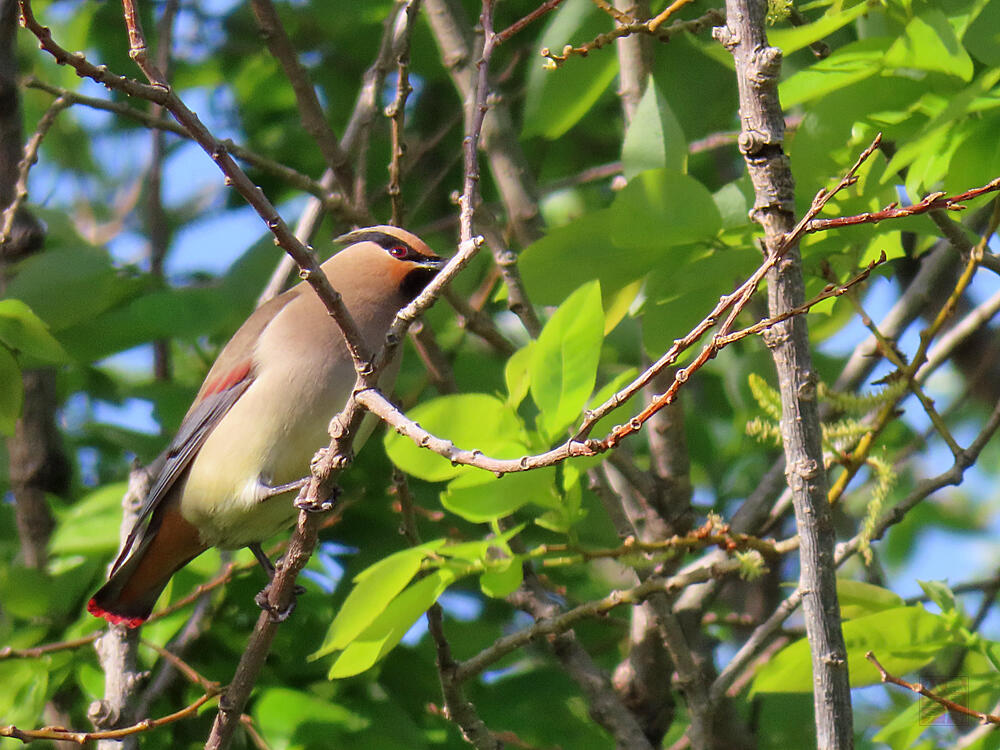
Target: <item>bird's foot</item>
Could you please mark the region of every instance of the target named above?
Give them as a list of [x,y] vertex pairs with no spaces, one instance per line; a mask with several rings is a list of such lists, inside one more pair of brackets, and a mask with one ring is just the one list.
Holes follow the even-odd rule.
[[269,602],[268,592],[270,585],[258,593],[255,598],[255,603],[264,611],[268,613],[269,620],[273,623],[281,623],[288,619],[294,611],[297,605],[298,596],[304,594],[306,590],[305,587],[297,584],[293,587],[292,597],[288,605],[283,608],[277,607]]
[[337,501],[342,493],[342,489],[338,486],[334,486],[331,491],[330,495],[327,499],[320,501],[315,501],[304,499],[300,499],[295,502],[295,507],[300,510],[315,513],[322,513],[327,512],[333,509]]

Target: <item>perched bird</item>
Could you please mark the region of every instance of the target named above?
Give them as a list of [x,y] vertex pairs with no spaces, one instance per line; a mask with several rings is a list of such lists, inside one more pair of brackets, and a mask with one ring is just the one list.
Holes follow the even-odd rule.
[[[173,573],[211,546],[233,549],[249,546],[263,563],[260,542],[290,524],[296,515],[291,492],[308,472],[312,454],[328,441],[327,427],[332,416],[345,405],[355,382],[355,370],[339,328],[308,284],[301,283],[256,309],[220,352],[171,444],[153,465],[151,489],[105,585],[88,601],[88,611],[113,623],[137,627],[146,619]],[[336,240],[348,246],[320,266],[346,304],[370,350],[377,351],[398,310],[412,300],[429,282],[445,262],[411,232],[390,226],[376,226],[353,231]],[[379,383],[386,388],[398,369],[398,360],[388,366]]]

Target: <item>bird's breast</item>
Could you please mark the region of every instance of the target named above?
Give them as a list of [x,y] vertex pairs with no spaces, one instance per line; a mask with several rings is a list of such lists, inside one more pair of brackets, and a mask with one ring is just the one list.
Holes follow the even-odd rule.
[[[286,307],[262,333],[254,354],[254,380],[213,430],[192,462],[181,497],[182,515],[199,529],[203,543],[232,549],[263,540],[289,525],[295,516],[292,491],[263,500],[267,486],[283,484],[307,475],[312,455],[329,442],[328,427],[330,419],[344,406],[355,383],[355,371],[340,332],[312,294]],[[388,323],[381,322],[371,330],[363,330],[366,340],[380,342]],[[395,365],[380,381],[388,387],[396,369]],[[370,432],[372,422],[363,431]]]

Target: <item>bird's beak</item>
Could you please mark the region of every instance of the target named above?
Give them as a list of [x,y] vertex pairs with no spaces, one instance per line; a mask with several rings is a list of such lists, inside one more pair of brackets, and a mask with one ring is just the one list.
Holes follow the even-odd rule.
[[438,257],[433,258],[429,258],[419,261],[410,261],[416,267],[435,271],[439,271],[447,264],[447,259]]

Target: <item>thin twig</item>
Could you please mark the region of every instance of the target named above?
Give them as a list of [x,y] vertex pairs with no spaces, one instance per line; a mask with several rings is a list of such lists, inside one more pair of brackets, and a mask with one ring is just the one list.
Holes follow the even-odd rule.
[[[396,0],[391,7],[383,23],[382,35],[376,57],[363,76],[361,85],[340,146],[345,152],[358,154],[359,163],[367,150],[370,131],[374,123],[381,90],[393,54],[396,20],[406,0]],[[357,216],[349,218],[330,208],[327,201],[314,195],[314,199],[309,202],[301,214],[295,230],[296,237],[306,245],[310,242],[322,219],[323,208],[337,218],[350,224],[364,224],[363,217]],[[258,307],[281,292],[295,266],[294,260],[286,254],[281,258],[257,301]],[[317,184],[323,189],[331,190],[337,179],[331,169],[327,169]],[[347,206],[349,202],[338,196],[340,204]]]
[[[351,195],[354,182],[354,175],[348,154],[343,150],[337,137],[331,129],[321,106],[314,86],[301,62],[273,5],[270,0],[251,0],[250,5],[269,50],[281,66],[293,90],[303,129],[311,136],[316,143],[327,165],[334,174],[343,195]],[[363,206],[358,206],[362,213],[367,213]]]
[[14,197],[11,203],[4,209],[0,223],[0,253],[10,239],[14,224],[15,215],[28,196],[28,175],[31,168],[37,161],[39,149],[44,138],[54,123],[59,114],[72,103],[66,96],[58,96],[52,103],[40,119],[33,134],[24,147],[24,154],[19,164],[18,176],[14,188]]
[[554,9],[564,1],[562,0],[547,0],[538,7],[496,35],[496,45],[502,44],[521,31],[540,17]]
[[438,344],[432,329],[422,321],[418,319],[410,329],[409,336],[434,388],[441,394],[451,394],[459,392],[453,369],[447,356]]
[[473,333],[491,346],[497,353],[506,358],[513,354],[516,348],[503,334],[496,325],[491,317],[474,308],[455,291],[449,290],[443,295],[457,313],[457,322],[459,326]]
[[[457,724],[468,742],[480,750],[499,750],[504,745],[489,729],[478,714],[473,704],[466,698],[460,682],[456,678],[456,663],[452,655],[451,647],[444,632],[442,608],[435,603],[426,614],[429,632],[435,645],[436,661],[444,704],[442,714]],[[401,531],[413,547],[421,543],[414,510],[414,503],[405,474],[397,469],[393,473],[393,493],[399,504],[402,518]]]
[[94,741],[107,740],[119,740],[146,732],[161,726],[175,722],[196,715],[201,707],[216,697],[218,693],[205,693],[186,707],[170,714],[156,719],[145,719],[130,726],[118,729],[92,732],[78,732],[59,727],[45,727],[35,730],[23,730],[12,725],[0,726],[0,737],[9,737],[26,743],[38,740],[46,740],[72,742],[81,745]]
[[[724,22],[725,17],[721,10],[711,9],[698,18],[686,21],[677,21],[665,27],[656,26],[651,28],[652,21],[635,21],[617,26],[613,29],[600,35],[578,47],[568,44],[557,53],[545,47],[539,52],[547,61],[548,67],[557,68],[573,56],[585,57],[594,50],[600,49],[620,38],[634,34],[643,34],[651,36],[661,42],[667,42],[674,36],[680,33],[696,34]],[[677,0],[682,6],[691,0]]]
[[[315,180],[281,163],[249,150],[228,138],[220,141],[226,150],[236,158],[248,165],[279,179],[296,189],[310,194],[320,201],[324,209],[347,223],[364,223],[364,218],[351,208],[341,196],[331,191],[331,186]],[[128,117],[148,127],[160,129],[193,141],[192,135],[181,125],[176,122],[156,117],[147,112],[134,108],[123,102],[87,96],[48,83],[32,76],[28,76],[23,80],[26,87],[44,91],[57,97],[64,97],[71,103]]]
[[944,192],[935,192],[926,196],[918,202],[901,208],[896,202],[876,212],[868,212],[856,215],[826,219],[811,219],[805,224],[804,232],[808,233],[863,224],[874,224],[882,221],[913,216],[936,211],[962,211],[966,208],[963,204],[969,200],[991,192],[1000,191],[1000,176],[984,185],[949,197]]
[[[295,237],[271,203],[235,162],[223,143],[214,136],[163,80],[154,80],[152,84],[146,84],[111,73],[105,66],[95,66],[81,53],[71,54],[53,40],[50,29],[39,24],[33,13],[30,0],[19,0],[24,26],[38,38],[41,48],[52,56],[58,64],[71,66],[80,76],[90,78],[112,89],[159,104],[168,110],[215,162],[231,184],[257,212],[274,235],[278,244],[295,259],[305,280],[309,282],[340,327],[355,366],[359,371],[369,369],[370,355],[357,327],[339,294],[335,291],[326,275],[322,273],[312,252]],[[129,37],[141,38],[141,28],[132,28]]]
[[[581,436],[587,426],[596,422],[595,414],[605,414],[631,397],[634,384],[642,381],[665,361],[669,364],[696,340],[698,331],[709,328],[714,321],[715,310],[687,336],[675,343],[664,357],[629,386],[596,410],[588,413],[581,428],[568,441],[545,452],[511,459],[498,459],[484,455],[481,451],[457,447],[450,441],[435,436],[408,418],[375,387],[358,391],[355,396],[367,408],[401,434],[408,437],[420,446],[439,454],[458,464],[471,465],[500,475],[554,465],[573,457],[596,455],[613,447],[625,436],[641,429],[643,423],[657,410],[674,398],[679,387],[688,380],[689,376],[718,352],[716,341],[726,345],[778,323],[804,311],[812,304],[844,292],[845,287],[862,282],[881,259],[841,287],[828,288],[810,302],[738,332],[724,335],[720,333],[707,345],[689,367],[676,371],[672,388],[626,424],[616,427],[605,439],[589,439]],[[762,269],[776,262],[772,255],[735,293],[725,296],[717,308],[738,303],[741,296],[763,276]],[[737,311],[743,308],[736,308],[721,327],[722,332],[729,329]],[[748,294],[742,304],[749,302]]]
[[961,451],[960,447],[932,401],[926,394],[916,378],[916,370],[905,363],[893,343],[888,340],[881,332],[865,310],[861,302],[854,293],[847,296],[866,328],[874,335],[879,343],[882,354],[899,372],[909,374],[908,390],[914,394],[920,403],[934,428],[947,445],[953,456],[957,456]]
[[[946,302],[929,325],[920,334],[920,342],[908,365],[899,370],[897,376],[911,381],[925,361],[930,345],[954,311],[962,294],[971,282],[979,263],[979,259],[985,250],[986,243],[1000,222],[1000,201],[996,201],[989,227],[969,257],[962,272]],[[843,471],[831,485],[829,492],[829,502],[835,502],[842,495],[850,481],[864,465],[878,435],[893,420],[898,398],[879,410],[868,431],[861,439],[850,454],[842,461]]]
[[405,154],[404,130],[406,102],[413,90],[409,80],[409,65],[410,43],[415,19],[419,9],[420,0],[410,0],[407,4],[405,21],[399,40],[399,51],[397,55],[397,75],[395,99],[386,109],[385,113],[391,124],[391,158],[389,166],[389,181],[388,192],[392,206],[391,225],[403,226],[404,213],[401,186],[401,164]]
[[[590,601],[568,610],[554,617],[540,620],[528,627],[516,632],[502,637],[475,656],[462,662],[458,667],[457,679],[464,681],[476,677],[491,665],[510,653],[542,637],[566,631],[582,620],[602,615],[620,606],[636,604],[657,593],[672,594],[694,584],[729,575],[738,571],[741,566],[740,560],[728,559],[693,568],[668,578],[653,577],[638,585],[628,589],[613,592],[600,599]],[[788,542],[778,543],[778,549],[783,553],[795,547]]]
[[[881,517],[875,524],[870,536],[870,541],[880,540],[890,527],[902,521],[910,511],[928,497],[942,488],[961,484],[966,470],[976,462],[983,450],[1000,428],[1000,401],[998,401],[983,427],[968,448],[963,451],[950,468],[933,477],[920,481],[909,494]],[[712,686],[711,693],[713,700],[722,696],[736,679],[744,672],[780,629],[787,618],[793,614],[802,600],[802,588],[796,588],[763,623],[759,625],[718,676]],[[837,545],[834,560],[835,565],[839,567],[862,548],[863,532],[859,532],[849,540]]]
[[39,658],[45,655],[65,650],[71,650],[92,644],[96,640],[103,634],[104,630],[98,630],[88,635],[80,638],[46,644],[30,648],[16,649],[9,646],[0,647],[0,661],[8,659],[30,659]]
[[921,683],[915,683],[904,680],[889,673],[878,660],[874,653],[870,650],[865,653],[865,658],[874,665],[880,674],[880,678],[883,683],[890,683],[905,688],[926,698],[942,706],[945,710],[958,713],[975,718],[981,723],[996,725],[1000,724],[1000,715],[980,712],[951,700],[928,689]]

